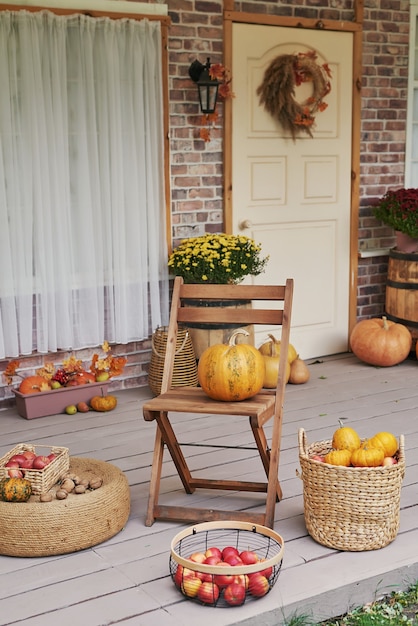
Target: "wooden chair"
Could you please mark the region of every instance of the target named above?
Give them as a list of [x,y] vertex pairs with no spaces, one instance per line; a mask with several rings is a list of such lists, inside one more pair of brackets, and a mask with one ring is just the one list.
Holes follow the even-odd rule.
[[[293,279],[287,279],[285,285],[218,285],[184,284],[182,278],[176,277],[173,291],[161,394],[143,404],[143,412],[145,421],[156,421],[157,427],[150,482],[146,525],[151,526],[156,519],[197,522],[221,520],[235,520],[256,523],[273,528],[276,501],[281,499],[282,495],[278,474],[284,399],[286,382],[285,374],[289,340],[293,291]],[[252,398],[238,402],[226,402],[211,400],[200,387],[171,387],[178,324],[186,326],[193,323],[207,324],[220,323],[235,323],[239,325],[260,324],[268,326],[271,333],[272,325],[281,327],[281,344],[278,381],[275,390],[263,390]],[[214,479],[192,476],[169,417],[171,413],[185,413],[249,417],[249,423],[262,464],[267,477],[265,482]],[[164,449],[165,445],[170,453],[186,493],[191,494],[198,488],[254,492],[266,492],[265,509],[263,513],[215,510],[180,506],[165,506],[158,504]],[[248,299],[254,302],[253,308],[237,308],[213,306],[194,306],[189,300],[239,300]],[[269,445],[263,426],[273,418],[271,440]],[[224,435],[219,431],[219,439]],[[262,305],[270,308],[257,308]]]

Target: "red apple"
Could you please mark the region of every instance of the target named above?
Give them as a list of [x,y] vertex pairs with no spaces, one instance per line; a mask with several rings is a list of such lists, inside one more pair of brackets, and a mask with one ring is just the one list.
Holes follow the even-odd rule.
[[222,560],[225,561],[225,557],[230,554],[232,554],[239,555],[239,551],[236,547],[232,546],[227,546],[223,548],[222,553]]
[[236,606],[241,605],[245,602],[246,591],[244,586],[240,584],[236,583],[232,583],[225,588],[224,593],[224,598],[227,603],[232,606]]
[[33,459],[32,460],[36,458],[36,453],[32,451],[27,450],[23,452],[22,455],[29,459]]
[[202,552],[193,552],[189,557],[190,560],[197,563],[202,563],[205,561],[206,557],[204,553]]
[[325,460],[323,456],[319,455],[313,455],[311,458],[310,456],[311,460],[315,460],[321,462],[325,462]]
[[219,588],[216,584],[209,582],[203,582],[199,588],[197,596],[200,601],[205,604],[214,604],[217,602],[220,593]]
[[20,470],[15,468],[12,468],[8,470],[8,473],[9,477],[14,478],[23,478],[24,473]]
[[[221,588],[222,588],[226,587],[232,583],[234,578],[233,574],[230,574],[223,573],[219,574],[215,574],[213,578],[213,582],[219,586]],[[230,565],[222,561],[218,563],[217,567],[230,567]]]
[[222,561],[222,553],[220,549],[216,547],[209,547],[205,552],[205,556],[208,557],[214,556],[218,557],[219,562],[221,559]]
[[249,575],[249,585],[248,589],[251,594],[256,597],[261,597],[265,595],[269,590],[269,584],[268,580],[265,576],[258,572]]
[[26,469],[31,469],[33,466],[33,459],[24,457],[24,460],[20,463],[20,467]]
[[9,460],[5,465],[5,467],[12,468],[19,468],[20,466],[20,465],[17,461]]
[[48,456],[48,457],[50,460],[51,461],[55,459],[56,457],[57,456],[53,453],[50,453]]
[[35,469],[44,469],[51,461],[47,456],[39,455],[33,461],[33,465],[31,466]]
[[233,582],[236,584],[242,585],[247,591],[249,584],[249,576],[247,575],[241,574],[243,575],[235,575],[234,578]]
[[[259,572],[261,574],[267,578],[268,579],[270,578],[273,572],[273,567],[271,566],[269,566]],[[260,559],[260,563],[261,562],[265,561],[265,559]]]
[[396,464],[397,464],[397,460],[393,457],[385,457],[383,460],[382,465],[385,466],[390,466]]
[[208,556],[203,562],[204,564],[209,565],[218,565],[221,561],[222,560],[218,557],[214,555],[212,556]]
[[23,461],[23,463],[27,460],[26,457],[22,454],[16,454],[11,457],[8,462],[17,462],[19,465],[20,466]]
[[202,584],[204,584],[200,579],[193,575],[194,576],[187,576],[183,577],[183,580],[181,585],[181,589],[184,595],[192,598],[196,597]]
[[181,565],[178,565],[174,577],[174,582],[177,587],[180,588],[182,584],[183,578],[196,575],[195,574],[195,573],[192,569],[185,568]]
[[224,561],[230,565],[234,566],[243,565],[243,562],[239,555],[236,555],[232,553],[227,555],[226,556],[224,560]]
[[249,550],[244,550],[239,555],[242,561],[245,565],[249,565],[254,564],[258,562],[258,558],[257,554],[253,551]]

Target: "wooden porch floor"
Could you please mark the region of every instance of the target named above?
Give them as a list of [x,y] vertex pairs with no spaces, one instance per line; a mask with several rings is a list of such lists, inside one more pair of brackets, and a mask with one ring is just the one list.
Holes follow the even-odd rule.
[[[131,512],[127,527],[112,539],[93,548],[67,555],[44,558],[21,558],[0,556],[0,624],[25,624],[33,626],[97,626],[119,623],[144,626],[216,625],[245,624],[278,625],[295,613],[309,615],[316,621],[344,613],[348,609],[400,588],[406,588],[418,578],[418,362],[411,359],[396,367],[380,369],[362,364],[351,353],[324,358],[310,364],[311,378],[307,385],[287,386],[280,469],[284,499],[276,506],[275,529],[284,537],[285,549],[283,565],[276,585],[265,598],[229,609],[204,607],[183,599],[172,583],[168,570],[170,542],[183,526],[158,521],[149,529],[144,524],[155,425],[143,421],[141,404],[148,395],[147,390],[131,390],[117,393],[119,404],[114,412],[52,416],[26,421],[12,408],[1,412],[0,455],[22,442],[67,446],[72,456],[94,458],[113,463],[125,472],[131,488]],[[297,434],[299,427],[305,428],[309,442],[330,439],[340,417],[346,417],[363,438],[383,429],[405,435],[407,469],[402,490],[400,531],[394,542],[379,551],[341,552],[323,547],[307,535],[303,515],[302,482],[296,473],[299,468]],[[169,504],[201,501],[204,507],[257,510],[262,495],[202,492],[185,495],[170,459],[166,455],[161,502]],[[255,452],[230,450],[225,451],[190,447],[190,464],[203,472],[206,464],[218,464],[219,475],[263,477],[259,459]],[[195,419],[178,416],[185,441],[216,442],[218,430],[216,417],[199,416]],[[223,444],[249,444],[250,433],[246,421],[233,420],[224,427]],[[0,533],[7,534],[8,529],[0,519]]]

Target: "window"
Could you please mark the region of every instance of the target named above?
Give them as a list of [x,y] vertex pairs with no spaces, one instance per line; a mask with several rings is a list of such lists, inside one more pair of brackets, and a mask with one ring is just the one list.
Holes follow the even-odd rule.
[[409,61],[408,96],[407,130],[405,164],[405,187],[418,187],[418,26],[418,4],[411,4],[410,17],[410,38]]
[[0,294],[0,358],[40,352],[75,349],[98,345],[106,338],[109,342],[126,343],[147,338],[155,327],[166,322],[168,294],[164,183],[161,35],[159,21],[99,18],[81,15],[59,16],[49,12],[0,11],[0,254],[1,271]]

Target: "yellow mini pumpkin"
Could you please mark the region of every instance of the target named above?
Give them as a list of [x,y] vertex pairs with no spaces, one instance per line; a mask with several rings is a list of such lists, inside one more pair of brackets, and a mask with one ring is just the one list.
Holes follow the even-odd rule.
[[391,457],[397,452],[398,448],[398,442],[396,438],[392,433],[388,432],[379,432],[370,439],[368,441],[368,446],[374,448],[381,448],[384,452],[384,456]]
[[382,465],[385,454],[381,448],[373,448],[368,446],[366,441],[360,448],[352,452],[351,457],[351,464],[355,467],[377,467]]
[[[277,348],[278,344],[272,341],[262,344],[269,348],[263,352],[259,349],[263,357],[265,368],[265,374],[263,383],[263,387],[270,389],[275,388],[277,384],[279,366],[280,356],[280,350]],[[291,365],[288,359],[286,363],[285,380],[286,384],[289,380],[291,371]]]
[[[274,344],[275,350],[275,354],[279,356],[280,355],[281,341],[277,339],[274,335],[268,334],[269,339],[260,346],[259,351],[264,355],[272,355],[272,348],[271,344]],[[287,359],[290,364],[298,357],[298,353],[292,344],[289,344],[288,349],[288,354]]]
[[346,426],[344,426],[341,420],[339,420],[340,426],[333,434],[332,445],[334,449],[340,450],[344,449],[352,451],[358,449],[361,444],[361,440],[357,432],[353,428]]
[[218,344],[208,347],[201,355],[198,365],[198,377],[200,385],[207,395],[213,399],[223,401],[240,401],[254,396],[261,390],[264,381],[265,367],[262,355],[254,346],[243,344],[236,345],[235,341],[238,334],[249,334],[243,329],[238,329],[232,334],[228,344]]
[[349,467],[351,463],[351,457],[352,453],[346,449],[339,450],[332,450],[325,455],[324,459],[325,463],[331,464],[332,465]]
[[91,408],[96,411],[103,412],[107,412],[113,410],[117,405],[117,398],[112,395],[105,395],[101,396],[95,396],[91,399],[90,404]]

